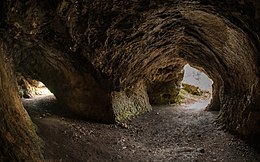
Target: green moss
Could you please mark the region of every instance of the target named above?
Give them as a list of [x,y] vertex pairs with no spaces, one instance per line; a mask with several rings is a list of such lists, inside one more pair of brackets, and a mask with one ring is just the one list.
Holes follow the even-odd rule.
[[115,114],[116,117],[115,120],[120,123],[131,118],[143,113],[151,110],[151,105],[149,104],[149,100],[146,92],[146,88],[142,81],[141,83],[140,81],[133,89],[129,90],[120,92],[113,92],[112,95],[112,100],[113,110]]
[[185,97],[184,98],[185,94],[188,94],[186,93],[188,92],[183,89],[182,88],[179,92],[178,96],[175,98],[175,100],[174,104],[181,104],[183,100]]
[[123,111],[119,114],[121,115],[116,116],[116,122],[120,123],[130,119],[131,118],[136,116],[140,113],[137,111],[134,112],[130,111]]

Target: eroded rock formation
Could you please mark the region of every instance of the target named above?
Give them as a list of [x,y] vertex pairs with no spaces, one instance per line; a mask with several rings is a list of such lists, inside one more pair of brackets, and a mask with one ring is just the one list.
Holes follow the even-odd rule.
[[182,68],[187,62],[192,65],[206,72],[214,80],[213,91],[213,99],[209,110],[220,110],[219,122],[232,131],[242,135],[252,136],[260,134],[260,87],[259,76],[260,56],[259,52],[260,16],[260,3],[256,0],[223,0],[219,1],[201,0],[187,0],[183,1],[175,0],[139,0],[135,1],[121,0],[106,1],[96,0],[73,1],[67,0],[55,0],[35,1],[12,0],[10,1],[1,1],[0,33],[14,62],[16,69],[24,75],[42,81],[55,95],[58,99],[76,113],[90,119],[105,122],[112,122],[116,120],[126,119],[130,116],[149,110],[150,106],[147,91],[152,102],[165,103],[174,101],[179,84]]
[[10,65],[10,58],[7,57],[6,49],[6,45],[0,40],[0,94],[0,117],[1,121],[0,128],[0,161],[41,161],[42,158],[41,151],[42,142],[38,136],[36,135],[35,128],[26,111],[23,107],[21,101],[19,97],[17,84],[15,78],[12,68]]

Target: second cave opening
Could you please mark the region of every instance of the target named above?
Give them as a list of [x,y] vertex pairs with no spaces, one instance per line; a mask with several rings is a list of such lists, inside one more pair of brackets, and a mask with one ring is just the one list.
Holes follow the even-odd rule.
[[183,69],[184,75],[183,74],[183,79],[181,83],[181,89],[180,87],[179,97],[178,95],[181,104],[185,109],[196,110],[203,110],[210,104],[212,97],[212,90],[213,80],[208,77],[204,72],[195,68],[188,64],[186,64]]
[[34,98],[34,97],[54,95],[43,82],[36,80],[35,80],[21,76],[18,75],[17,78],[19,93],[20,97],[25,98]]

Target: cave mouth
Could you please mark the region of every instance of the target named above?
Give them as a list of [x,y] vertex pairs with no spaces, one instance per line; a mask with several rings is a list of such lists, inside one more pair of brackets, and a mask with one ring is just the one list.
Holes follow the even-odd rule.
[[47,86],[45,86],[43,82],[36,80],[31,79],[23,77],[24,76],[19,76],[17,79],[18,83],[19,95],[20,93],[21,98],[30,99],[38,97],[51,96],[49,95],[54,96],[54,94],[49,90]]
[[186,64],[183,68],[184,76],[183,74],[183,79],[181,82],[181,88],[179,93],[180,103],[185,106],[184,107],[185,109],[196,110],[203,110],[210,104],[212,97],[212,90],[213,80],[208,77],[204,72],[188,64]]
[[49,87],[47,87],[41,82],[39,82],[39,83],[36,90],[37,90],[38,93],[36,94],[41,95],[55,95],[47,88]]

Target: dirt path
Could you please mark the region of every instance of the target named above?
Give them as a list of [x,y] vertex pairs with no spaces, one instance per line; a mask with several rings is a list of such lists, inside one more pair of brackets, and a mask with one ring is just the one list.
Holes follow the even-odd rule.
[[201,161],[211,162],[215,161],[220,162],[260,162],[260,152],[253,149],[244,142],[229,134],[220,130],[213,124],[216,117],[216,113],[186,109],[179,107],[166,106],[154,107],[153,111],[136,118],[129,122],[125,125],[121,126],[115,124],[111,125],[101,124],[72,119],[73,118],[68,111],[64,111],[60,105],[56,103],[55,98],[50,96],[45,96],[34,99],[24,100],[24,104],[39,129],[39,135],[44,139],[45,143],[44,154],[47,161],[85,162],[89,161],[92,162],[115,161],[126,162],[160,162],[190,162],[194,161],[203,162]]

